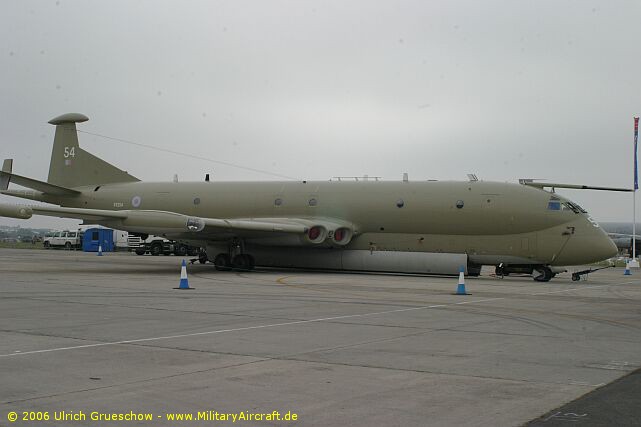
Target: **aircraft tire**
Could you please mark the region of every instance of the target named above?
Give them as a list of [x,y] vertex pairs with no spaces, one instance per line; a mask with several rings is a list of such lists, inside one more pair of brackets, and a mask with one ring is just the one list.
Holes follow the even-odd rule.
[[141,255],[145,255],[146,251],[144,247],[142,248],[136,248],[135,250],[135,254],[141,256]]
[[213,262],[217,271],[227,271],[231,270],[231,261],[229,255],[228,255],[224,253],[220,253],[215,257]]
[[241,271],[250,271],[253,267],[253,259],[250,255],[244,254],[239,254],[234,257],[232,264],[233,269]]
[[253,270],[255,267],[255,260],[253,256],[249,254],[244,255],[247,257],[249,265],[249,270]]
[[551,280],[554,275],[549,267],[545,266],[541,266],[534,269],[541,274],[538,274],[540,275],[534,277],[534,280],[538,282],[547,282]]

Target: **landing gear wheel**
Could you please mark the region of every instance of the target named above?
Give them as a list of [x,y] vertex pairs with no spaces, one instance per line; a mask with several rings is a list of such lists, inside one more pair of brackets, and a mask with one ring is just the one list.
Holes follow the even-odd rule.
[[185,245],[178,245],[175,250],[174,253],[176,256],[185,256],[187,253],[187,249]]
[[230,256],[224,253],[220,253],[215,257],[213,262],[217,271],[227,271],[231,270],[231,265],[232,267]]
[[146,251],[144,247],[140,247],[142,248],[136,248],[135,250],[135,254],[140,256],[145,255]]
[[251,271],[254,267],[254,259],[251,255],[245,254],[240,254],[235,256],[232,262],[232,266],[235,270],[244,271]]
[[247,256],[249,266],[249,270],[253,270],[255,267],[255,260],[253,256],[248,254],[245,254],[246,258]]
[[204,264],[208,261],[208,257],[205,251],[201,251],[198,255],[198,260],[200,264]]
[[534,276],[534,280],[538,282],[547,282],[551,280],[554,275],[549,267],[545,266],[539,266],[541,267],[536,267],[535,270],[536,271],[540,273],[538,276]]

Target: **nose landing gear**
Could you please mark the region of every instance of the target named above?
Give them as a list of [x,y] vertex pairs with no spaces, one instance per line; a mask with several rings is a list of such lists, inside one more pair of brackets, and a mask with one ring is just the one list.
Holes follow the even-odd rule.
[[548,266],[536,266],[535,268],[534,266],[534,271],[538,272],[540,274],[533,276],[534,280],[538,282],[547,282],[551,280],[554,276],[555,275],[552,271]]
[[495,267],[495,275],[502,278],[511,274],[526,276],[531,276],[536,282],[548,282],[559,273],[565,271],[564,269],[560,269],[556,267],[552,268],[546,265],[518,264],[510,264],[508,265],[501,263]]

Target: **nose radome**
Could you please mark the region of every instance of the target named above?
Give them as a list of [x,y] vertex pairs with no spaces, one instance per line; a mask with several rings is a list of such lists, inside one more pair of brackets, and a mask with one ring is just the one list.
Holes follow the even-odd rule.
[[596,261],[606,260],[615,256],[618,254],[618,249],[615,244],[609,236],[601,230],[601,236],[594,239],[597,240],[598,238],[598,243],[595,243],[595,255],[598,259]]
[[561,251],[555,261],[556,265],[572,265],[587,264],[604,260],[616,256],[618,249],[614,243],[602,229],[591,226],[589,227],[581,227],[575,234],[571,236],[567,243]]

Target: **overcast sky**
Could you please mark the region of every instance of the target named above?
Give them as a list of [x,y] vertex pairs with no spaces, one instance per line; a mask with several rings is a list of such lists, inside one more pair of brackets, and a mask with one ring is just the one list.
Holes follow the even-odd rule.
[[[0,157],[14,159],[14,172],[46,181],[54,130],[46,121],[65,112],[82,112],[91,118],[79,130],[187,153],[301,179],[326,180],[333,176],[371,175],[397,181],[408,171],[411,180],[464,179],[473,172],[481,179],[514,182],[525,176],[559,182],[628,187],[632,184],[633,117],[641,112],[641,1],[362,1],[136,1],[4,0],[0,22]],[[80,146],[144,180],[170,181],[175,173],[182,180],[201,180],[208,171],[215,180],[274,180],[278,177],[169,154],[80,133]],[[561,192],[584,206],[599,221],[631,220],[631,194],[570,191]],[[60,227],[75,222],[41,217],[26,221],[0,219],[0,224]],[[21,200],[0,195],[0,202],[17,203]]]

